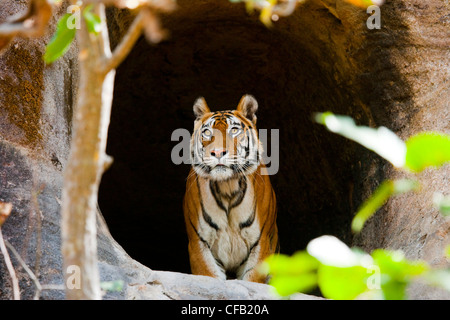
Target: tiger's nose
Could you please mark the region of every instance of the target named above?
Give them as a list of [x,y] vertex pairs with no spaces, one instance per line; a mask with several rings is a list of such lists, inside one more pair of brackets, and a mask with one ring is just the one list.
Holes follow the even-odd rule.
[[211,155],[216,158],[219,159],[226,155],[227,154],[227,150],[225,149],[215,149],[211,151]]

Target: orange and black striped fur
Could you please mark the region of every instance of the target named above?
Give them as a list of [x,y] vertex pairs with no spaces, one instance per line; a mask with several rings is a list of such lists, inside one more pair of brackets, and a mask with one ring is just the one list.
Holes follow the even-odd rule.
[[278,237],[276,221],[276,198],[264,165],[261,161],[262,145],[259,141],[256,128],[256,111],[258,106],[256,100],[251,95],[244,95],[240,101],[236,110],[211,112],[204,99],[200,98],[193,104],[196,117],[191,143],[191,153],[192,167],[187,180],[183,207],[189,243],[189,251],[191,270],[193,274],[210,276],[225,279],[235,278],[265,283],[267,275],[261,273],[257,266],[265,258],[276,251],[278,246]]

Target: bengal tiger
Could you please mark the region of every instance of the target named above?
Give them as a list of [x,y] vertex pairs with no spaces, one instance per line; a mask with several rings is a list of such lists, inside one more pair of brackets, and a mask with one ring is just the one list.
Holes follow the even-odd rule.
[[197,275],[204,275],[224,279],[240,279],[256,282],[265,283],[268,277],[256,267],[267,257],[278,250],[278,231],[276,221],[277,212],[276,199],[266,168],[261,159],[263,148],[258,138],[256,124],[258,104],[252,95],[244,95],[235,110],[211,112],[204,98],[197,98],[193,108],[196,118],[190,144],[191,169],[186,182],[186,191],[183,203],[184,215],[189,243],[188,247],[191,272]]

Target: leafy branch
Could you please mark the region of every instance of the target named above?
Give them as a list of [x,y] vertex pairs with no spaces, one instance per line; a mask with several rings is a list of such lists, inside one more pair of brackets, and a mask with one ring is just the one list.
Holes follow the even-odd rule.
[[[450,135],[437,132],[421,132],[411,137],[404,142],[394,133],[385,127],[381,127],[376,129],[364,126],[357,126],[352,118],[347,116],[335,115],[330,112],[320,113],[315,115],[316,122],[325,125],[328,130],[341,135],[358,143],[375,152],[382,157],[393,164],[397,168],[406,172],[415,174],[420,172],[429,167],[439,167],[450,161]],[[356,214],[352,222],[352,230],[357,233],[363,228],[365,221],[371,217],[391,196],[407,192],[413,190],[418,190],[419,186],[419,182],[412,180],[401,180],[393,181],[389,180],[384,182],[378,187],[370,198],[364,202]],[[434,203],[444,215],[449,215],[449,198],[442,195],[435,197]]]
[[[272,255],[262,264],[263,271],[271,274],[271,283],[279,295],[285,296],[298,292],[307,292],[318,285],[325,298],[336,299],[404,299],[406,295],[406,288],[415,279],[420,279],[431,285],[439,286],[450,291],[450,269],[433,269],[424,261],[411,261],[406,259],[402,251],[396,251],[379,249],[375,250],[369,255],[356,248],[351,249],[335,237],[325,236],[312,240],[305,251],[298,252],[291,257],[284,255]],[[315,121],[324,125],[329,130],[361,144],[390,162],[397,168],[409,173],[416,174],[430,167],[440,167],[450,161],[450,136],[444,133],[432,132],[422,132],[411,137],[404,142],[394,133],[387,128],[381,127],[376,129],[364,126],[357,126],[352,118],[327,112],[315,114]],[[352,232],[360,232],[368,219],[392,196],[419,189],[419,182],[409,179],[383,181],[368,200],[364,202],[352,220]],[[438,193],[433,200],[436,207],[445,215],[450,215],[450,198]],[[450,245],[444,254],[450,259]]]
[[44,34],[52,14],[52,7],[49,0],[31,0],[28,10],[25,14],[19,14],[11,17],[4,23],[0,25],[0,53],[8,48],[9,45],[15,37],[38,37]]
[[297,252],[290,257],[285,255],[271,255],[260,267],[262,272],[270,272],[271,276],[270,284],[274,287],[274,294],[281,296],[288,296],[297,292],[308,292],[317,286],[325,298],[338,300],[369,299],[401,300],[406,298],[406,288],[413,281],[419,279],[424,282],[450,291],[450,269],[432,269],[425,261],[413,261],[406,259],[402,251],[398,250],[375,249],[370,255],[356,248],[350,248],[333,236],[322,236],[311,241],[308,245],[306,250]]
[[[79,88],[76,111],[73,117],[73,135],[69,158],[64,173],[64,182],[61,212],[62,218],[62,248],[65,270],[72,266],[78,266],[80,270],[81,287],[72,289],[66,288],[66,299],[101,299],[101,287],[97,262],[97,232],[96,221],[98,189],[103,173],[112,162],[112,158],[106,154],[106,144],[113,94],[115,70],[128,54],[136,41],[143,32],[150,41],[160,40],[163,32],[159,27],[159,21],[154,12],[174,9],[172,0],[146,1],[104,1],[84,0],[73,4],[74,12],[63,16],[58,23],[56,33],[48,45],[44,58],[48,62],[54,61],[63,55],[76,36],[79,49],[79,67],[80,71]],[[105,4],[118,6],[133,7],[137,12],[137,16],[116,48],[111,52],[105,13]],[[66,283],[70,276],[65,272]]]

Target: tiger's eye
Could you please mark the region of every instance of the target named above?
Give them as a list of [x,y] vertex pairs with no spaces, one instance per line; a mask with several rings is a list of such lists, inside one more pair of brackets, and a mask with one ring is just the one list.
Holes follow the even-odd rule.
[[207,129],[203,131],[203,135],[207,137],[211,136],[211,131]]
[[235,127],[231,129],[231,133],[233,134],[237,134],[239,131],[239,129]]

